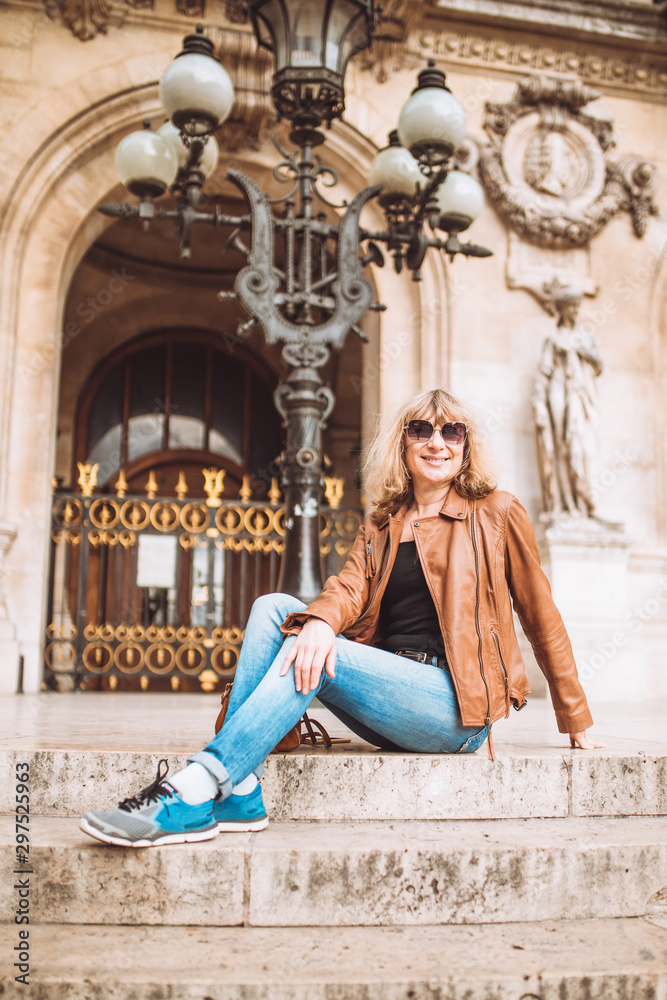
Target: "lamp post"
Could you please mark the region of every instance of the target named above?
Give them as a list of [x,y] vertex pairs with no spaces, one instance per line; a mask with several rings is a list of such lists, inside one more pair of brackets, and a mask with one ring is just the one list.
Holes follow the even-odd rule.
[[[160,82],[160,96],[169,121],[155,133],[146,128],[122,139],[116,158],[120,177],[140,203],[104,204],[99,210],[112,217],[167,218],[174,220],[182,258],[189,258],[193,227],[203,223],[232,230],[227,242],[246,255],[246,264],[236,276],[233,292],[219,292],[220,297],[238,300],[250,316],[239,332],[258,326],[268,343],[283,343],[282,356],[292,371],[273,395],[288,432],[281,459],[286,509],[286,537],[278,588],[309,602],[323,586],[319,549],[319,505],[322,493],[322,431],[335,403],[334,393],[322,383],[319,371],[350,330],[365,339],[357,324],[369,309],[383,310],[362,270],[369,262],[384,266],[383,243],[392,257],[396,273],[407,267],[416,281],[429,248],[453,255],[488,256],[491,251],[458,239],[480,212],[483,201],[481,188],[473,178],[451,168],[451,156],[465,136],[465,111],[447,88],[444,73],[432,63],[419,74],[418,84],[399,115],[398,128],[372,162],[368,186],[353,198],[336,225],[314,210],[316,201],[331,207],[317,183],[336,184],[337,176],[314,152],[325,141],[320,126],[342,116],[344,108],[344,75],[349,57],[369,45],[377,18],[372,0],[249,0],[248,6],[258,43],[274,52],[272,97],[279,117],[291,121],[292,154],[276,144],[284,158],[274,169],[275,178],[291,184],[286,196],[270,199],[251,178],[230,168],[226,177],[244,193],[249,213],[235,217],[207,208],[201,187],[218,162],[218,148],[212,133],[226,117],[233,103],[232,85],[201,28],[184,39],[183,49],[166,70]],[[385,212],[386,228],[373,233],[360,227],[361,209],[377,195]],[[175,208],[158,207],[154,201],[169,189],[176,200]]]

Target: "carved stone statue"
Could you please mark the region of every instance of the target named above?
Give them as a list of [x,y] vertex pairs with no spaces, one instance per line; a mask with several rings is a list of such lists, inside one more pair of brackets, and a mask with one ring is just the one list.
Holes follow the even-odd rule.
[[564,513],[594,517],[594,499],[591,480],[591,469],[595,451],[595,432],[597,420],[595,380],[602,372],[602,361],[594,337],[576,324],[577,316],[583,295],[578,289],[567,287],[557,291],[554,303],[558,318],[555,333],[544,342],[532,401],[536,423],[538,458],[544,509],[547,514]]

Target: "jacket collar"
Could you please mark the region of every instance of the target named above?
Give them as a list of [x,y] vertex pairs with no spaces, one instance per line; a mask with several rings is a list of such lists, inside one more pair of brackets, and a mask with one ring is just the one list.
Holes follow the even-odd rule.
[[[444,516],[457,520],[463,520],[468,517],[470,510],[471,503],[468,497],[463,497],[454,489],[449,491],[441,508],[439,513]],[[380,523],[376,526],[382,531],[392,521],[393,523],[402,522],[408,509],[407,503],[402,505],[394,515],[388,516]]]
[[462,520],[468,517],[470,505],[469,498],[461,496],[455,489],[451,489],[448,494],[440,510],[441,515],[458,520]]

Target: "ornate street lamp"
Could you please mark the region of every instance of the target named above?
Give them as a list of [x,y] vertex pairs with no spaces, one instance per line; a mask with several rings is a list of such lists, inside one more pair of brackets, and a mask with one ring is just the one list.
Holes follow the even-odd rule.
[[[199,26],[161,78],[160,95],[170,121],[154,133],[144,129],[123,139],[116,158],[120,175],[129,190],[141,199],[139,204],[106,204],[99,210],[113,217],[168,218],[175,220],[181,256],[189,258],[193,225],[207,224],[232,230],[227,242],[246,255],[246,265],[237,273],[233,292],[220,292],[219,297],[238,299],[250,316],[239,332],[259,325],[268,343],[283,343],[283,357],[292,370],[273,397],[287,429],[286,449],[281,457],[286,509],[286,538],[278,587],[308,602],[322,587],[319,547],[319,505],[322,492],[322,431],[335,403],[333,392],[323,384],[318,371],[328,360],[331,347],[340,348],[350,329],[365,339],[357,324],[369,309],[382,310],[362,269],[370,262],[383,267],[382,243],[391,254],[396,272],[409,268],[415,281],[430,247],[450,255],[487,256],[491,251],[458,239],[482,209],[482,189],[472,177],[451,168],[451,156],[465,136],[465,112],[446,86],[445,74],[432,63],[419,74],[418,85],[400,113],[397,130],[371,163],[369,186],[354,197],[335,226],[314,210],[315,200],[334,208],[318,188],[320,180],[332,187],[338,176],[313,153],[325,139],[318,127],[343,115],[345,72],[350,56],[369,45],[377,17],[371,0],[250,0],[248,6],[258,42],[274,52],[273,100],[279,116],[293,122],[290,139],[296,148],[291,154],[274,141],[284,158],[273,170],[277,180],[291,184],[287,195],[270,200],[252,179],[230,168],[226,177],[244,193],[250,212],[234,217],[206,209],[202,188],[219,155],[212,133],[228,115],[234,98],[228,75],[213,56],[213,45]],[[360,214],[365,204],[377,195],[386,215],[386,229],[375,233],[360,228]],[[177,201],[173,210],[156,206],[154,200],[168,189]]]

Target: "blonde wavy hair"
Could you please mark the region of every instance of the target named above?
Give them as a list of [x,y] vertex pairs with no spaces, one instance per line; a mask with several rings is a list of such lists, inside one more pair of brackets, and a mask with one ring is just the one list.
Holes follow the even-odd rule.
[[461,468],[451,484],[462,497],[481,498],[493,492],[496,486],[481,444],[478,427],[472,413],[444,389],[434,389],[421,392],[411,397],[384,418],[369,448],[364,465],[366,489],[372,505],[372,516],[377,522],[396,512],[405,502],[411,502],[414,496],[410,474],[405,463],[406,427],[410,419],[431,418],[439,426],[448,421],[459,421],[466,424],[467,431]]

